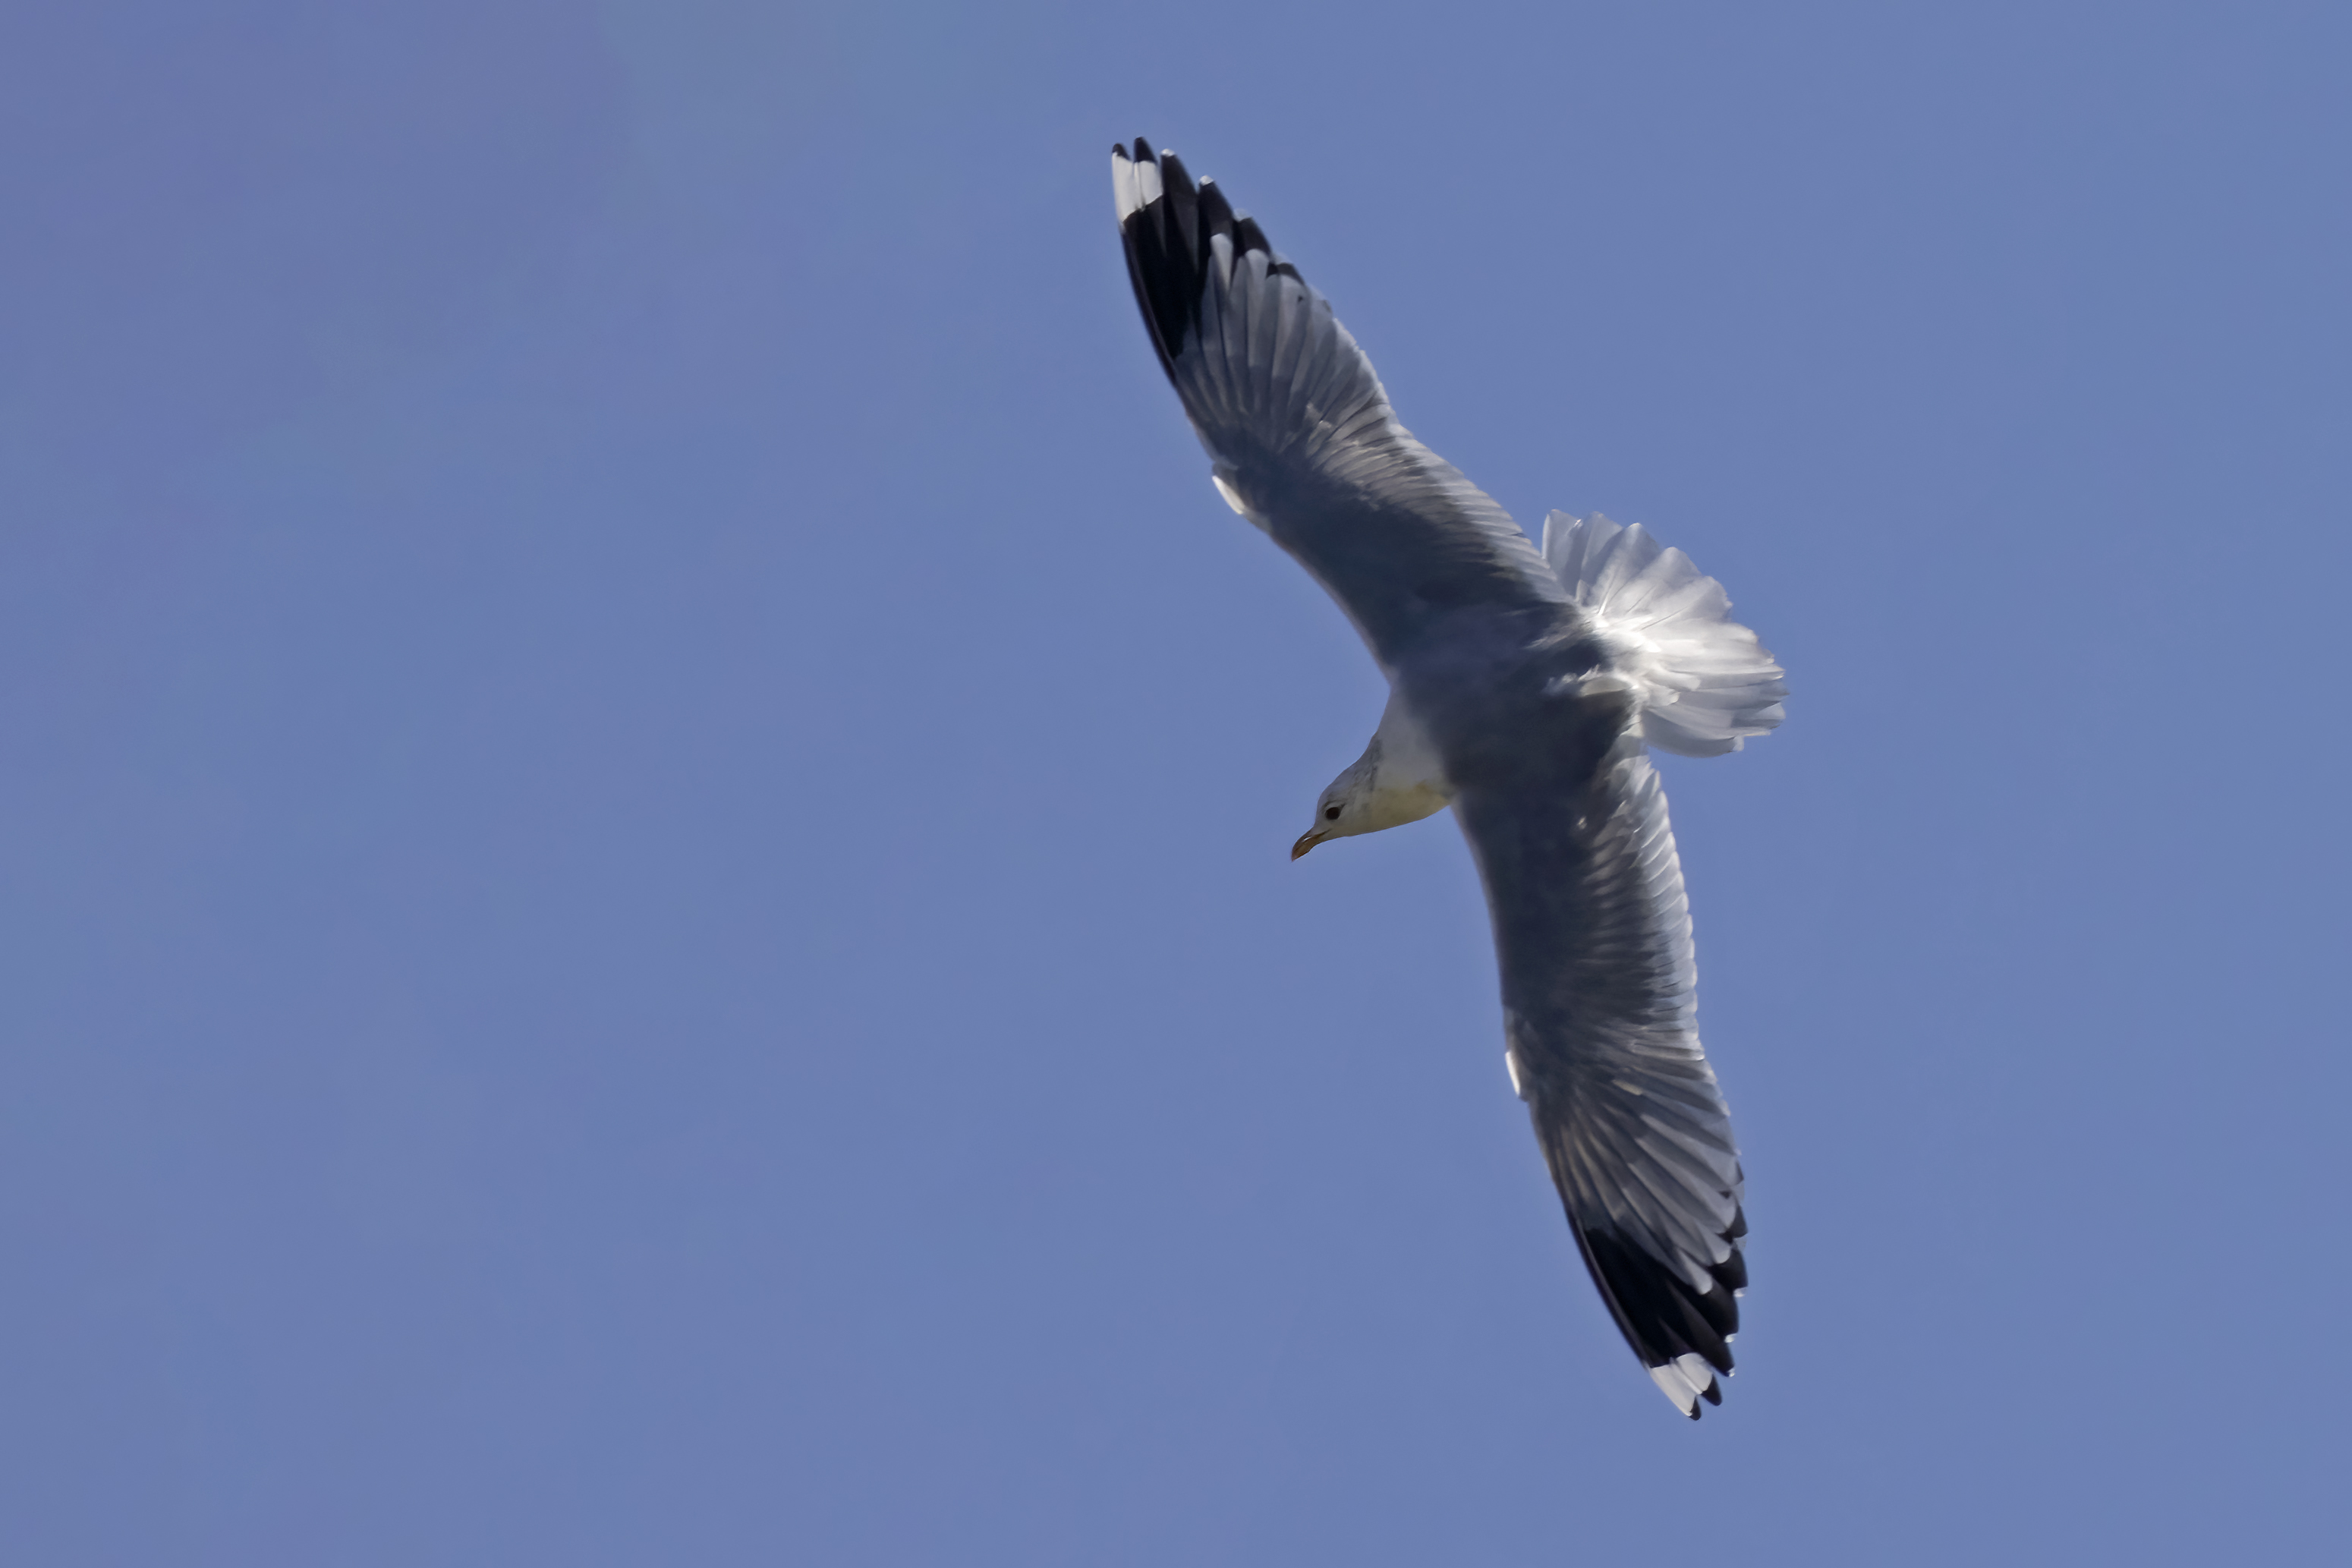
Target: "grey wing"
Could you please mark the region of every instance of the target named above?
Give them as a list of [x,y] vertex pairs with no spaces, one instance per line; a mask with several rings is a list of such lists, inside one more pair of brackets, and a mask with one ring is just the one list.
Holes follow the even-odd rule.
[[1661,784],[1637,738],[1627,736],[1610,752],[1581,791],[1465,792],[1456,808],[1486,885],[1502,974],[1509,1063],[1591,1275],[1625,1337],[1666,1396],[1696,1420],[1698,1399],[1720,1403],[1717,1373],[1730,1373],[1739,1293],[1744,1289],[1742,1173],[1726,1106],[1696,1031],[1695,964],[1687,902]]
[[1269,247],[1255,220],[1234,213],[1211,181],[1195,187],[1172,153],[1155,157],[1143,141],[1113,151],[1115,196],[1131,281],[1158,354],[1213,462],[1213,474],[1230,504],[1264,529],[1330,591],[1387,668],[1433,620],[1463,605],[1560,605],[1567,596],[1534,544],[1502,508],[1397,422],[1371,365],[1322,298]]

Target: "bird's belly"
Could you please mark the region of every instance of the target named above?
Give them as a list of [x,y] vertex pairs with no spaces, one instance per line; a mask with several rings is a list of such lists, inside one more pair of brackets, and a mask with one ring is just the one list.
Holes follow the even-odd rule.
[[1610,682],[1593,690],[1573,677],[1590,672],[1604,655],[1598,644],[1582,635],[1528,637],[1523,626],[1471,626],[1444,644],[1426,648],[1400,670],[1391,705],[1412,728],[1429,758],[1428,768],[1454,792],[1471,789],[1580,788],[1637,715],[1633,699]]
[[1436,795],[1438,803],[1417,815],[1424,815],[1440,807],[1453,794],[1441,752],[1428,728],[1416,712],[1402,683],[1393,685],[1375,734],[1380,758],[1374,786],[1383,793],[1427,793]]

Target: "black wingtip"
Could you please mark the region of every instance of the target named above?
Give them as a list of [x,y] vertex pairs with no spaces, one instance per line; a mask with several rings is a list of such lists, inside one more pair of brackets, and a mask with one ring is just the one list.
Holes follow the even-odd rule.
[[1209,279],[1213,239],[1225,236],[1237,257],[1254,250],[1265,253],[1269,271],[1297,279],[1297,269],[1276,256],[1256,221],[1235,212],[1213,181],[1203,178],[1195,184],[1178,154],[1164,147],[1155,156],[1148,141],[1138,137],[1129,161],[1157,166],[1159,195],[1123,216],[1120,226],[1136,297],[1164,368],[1173,376],[1174,360],[1199,318]]
[[1194,195],[1193,184],[1181,158],[1170,149],[1162,149],[1157,160],[1160,169],[1164,190],[1171,192],[1180,191],[1188,198]]
[[[1735,1363],[1728,1341],[1738,1328],[1738,1307],[1724,1276],[1735,1269],[1743,1279],[1746,1272],[1738,1250],[1709,1271],[1713,1278],[1706,1293],[1696,1291],[1679,1274],[1603,1226],[1579,1225],[1571,1214],[1571,1227],[1594,1280],[1623,1334],[1645,1366],[1668,1364],[1684,1353],[1696,1352],[1720,1376],[1727,1375]],[[1720,1391],[1710,1379],[1710,1403],[1720,1403]]]
[[1211,181],[1203,179],[1199,185],[1198,202],[1205,222],[1205,235],[1234,237],[1235,230],[1233,210],[1221,191]]

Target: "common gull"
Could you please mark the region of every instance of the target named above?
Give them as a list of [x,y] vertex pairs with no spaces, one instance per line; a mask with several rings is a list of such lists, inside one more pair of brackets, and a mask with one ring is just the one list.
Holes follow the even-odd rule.
[[1391,696],[1366,751],[1324,791],[1293,858],[1328,841],[1401,826],[1451,805],[1482,877],[1498,954],[1509,1081],[1526,1105],[1584,1263],[1616,1323],[1660,1390],[1690,1418],[1720,1399],[1745,1287],[1743,1175],[1725,1103],[1696,1033],[1691,919],[1652,747],[1699,757],[1733,751],[1781,721],[1782,670],[1729,612],[1723,588],[1639,527],[1551,512],[1538,548],[1501,507],[1402,427],[1368,360],[1322,298],[1213,184],[1140,140],[1112,155],[1116,206],[1130,277],[1154,348],[1209,458],[1216,492],[1321,583],[1358,630],[1390,684]]

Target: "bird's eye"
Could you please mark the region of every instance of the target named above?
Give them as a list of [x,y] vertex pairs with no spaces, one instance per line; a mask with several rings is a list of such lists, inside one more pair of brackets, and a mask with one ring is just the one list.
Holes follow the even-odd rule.
[[1341,807],[1336,804],[1326,808],[1323,814],[1324,817],[1327,821],[1337,821],[1341,815]]

